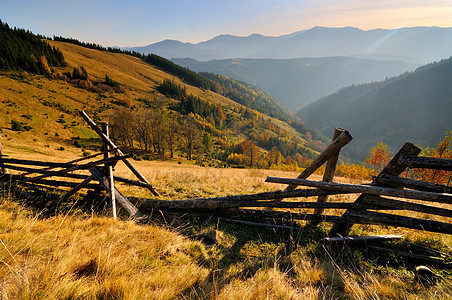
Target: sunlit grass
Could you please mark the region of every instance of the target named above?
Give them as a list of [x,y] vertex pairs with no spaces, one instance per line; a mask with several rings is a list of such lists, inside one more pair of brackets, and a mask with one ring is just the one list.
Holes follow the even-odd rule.
[[[171,231],[151,225],[137,225],[130,221],[115,221],[107,217],[83,214],[65,214],[47,218],[16,203],[7,191],[2,198],[0,206],[0,260],[1,296],[5,299],[62,299],[82,298],[103,299],[107,298],[128,299],[338,299],[449,299],[451,292],[451,277],[443,272],[443,279],[431,287],[423,287],[416,282],[413,271],[402,266],[395,269],[376,265],[352,251],[322,248],[318,243],[323,233],[310,234],[305,230],[292,234],[233,226],[222,223],[190,224],[191,228],[179,230],[185,234],[214,228],[218,231],[216,244],[208,246],[177,233],[178,227],[166,225]],[[269,174],[292,177],[297,175],[280,171],[220,169],[208,169],[190,165],[140,161],[135,163],[159,189],[165,198],[183,198],[193,196],[219,196],[234,193],[249,193],[282,188],[262,182]],[[363,225],[353,227],[352,233],[357,235],[400,233],[409,241],[451,253],[451,238],[446,235],[424,233],[420,231]],[[119,175],[131,175],[125,167],[118,165],[116,170]],[[121,185],[119,189],[126,193],[137,193]]]

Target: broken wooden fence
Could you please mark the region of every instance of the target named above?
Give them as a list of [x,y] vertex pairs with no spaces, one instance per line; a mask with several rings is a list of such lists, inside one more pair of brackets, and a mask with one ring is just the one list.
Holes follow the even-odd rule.
[[[266,181],[288,185],[285,190],[247,195],[239,195],[209,198],[176,200],[170,201],[151,199],[143,199],[131,198],[132,202],[139,202],[144,210],[162,209],[183,210],[198,210],[221,211],[234,209],[234,213],[268,218],[310,221],[311,225],[321,222],[330,222],[335,224],[329,234],[346,235],[353,224],[374,224],[395,226],[442,233],[452,234],[452,226],[451,222],[452,212],[452,187],[443,185],[399,177],[407,168],[427,168],[441,170],[452,171],[452,160],[422,157],[417,156],[421,149],[408,141],[375,179],[371,184],[341,184],[332,182],[339,152],[352,138],[348,132],[342,129],[336,129],[332,142],[296,179],[268,177]],[[327,196],[338,194],[361,194],[353,203],[333,202],[327,202]],[[318,182],[305,179],[327,161],[323,181]],[[317,202],[297,201],[282,201],[292,198],[303,198],[317,196]],[[342,215],[323,214],[323,211],[332,209],[346,210]],[[297,213],[292,210],[301,208],[314,208],[314,213]],[[428,214],[425,218],[410,217],[414,212]],[[315,189],[294,189],[298,186],[307,186]],[[254,223],[241,220],[235,220],[241,223],[245,222],[249,225]],[[405,211],[405,215],[394,213],[398,211]],[[441,221],[431,219],[436,216],[440,217]],[[431,204],[441,204],[441,206],[435,206]],[[264,224],[254,224],[259,227]],[[391,211],[391,213],[381,212],[382,211]]]
[[[237,214],[269,218],[310,221],[313,225],[323,222],[334,223],[331,234],[346,235],[353,224],[382,224],[452,234],[451,216],[452,187],[399,177],[408,168],[427,168],[452,171],[452,160],[419,157],[420,149],[408,141],[375,179],[370,185],[338,184],[333,181],[340,150],[352,140],[350,133],[340,128],[335,130],[331,144],[295,179],[267,177],[267,182],[287,184],[286,190],[246,195],[231,195],[222,197],[174,200],[147,199],[123,196],[114,185],[116,181],[147,188],[156,196],[159,196],[155,189],[113,142],[109,139],[107,123],[102,123],[103,129],[99,128],[83,110],[80,115],[101,138],[103,142],[103,152],[66,163],[47,162],[15,159],[1,156],[0,163],[3,173],[9,169],[25,172],[18,175],[7,175],[11,184],[37,184],[51,186],[64,186],[73,187],[61,199],[66,199],[82,189],[97,188],[89,182],[95,178],[109,193],[114,217],[116,216],[116,201],[120,204],[136,219],[145,218],[133,203],[137,204],[142,211],[165,210],[200,211],[232,211]],[[114,176],[113,167],[119,161],[123,161],[139,180],[133,180]],[[350,203],[338,202],[328,202],[328,195],[361,194],[355,201]],[[325,163],[326,165],[323,180],[318,182],[306,179]],[[393,211],[418,212],[428,214],[428,218],[416,218],[397,214]],[[324,211],[332,209],[346,211],[341,215],[324,214]],[[286,199],[318,197],[316,202]],[[292,209],[314,209],[313,213],[298,213]],[[265,225],[242,220],[234,220],[249,225]],[[432,215],[441,217],[443,221],[431,220]],[[100,155],[104,156],[100,159],[83,163]],[[306,186],[310,189],[295,189],[299,186]],[[84,169],[85,174],[73,173]],[[430,205],[439,202],[443,207]],[[54,176],[61,179],[48,179]],[[69,177],[71,181],[61,180]],[[390,211],[393,213],[384,213],[380,211]],[[40,174],[33,177],[29,174]]]
[[[130,161],[130,155],[124,155],[118,147],[110,140],[108,132],[108,123],[103,122],[101,130],[97,125],[84,111],[81,111],[81,115],[95,132],[99,134],[103,142],[102,152],[96,154],[66,162],[52,162],[9,158],[1,153],[1,143],[0,146],[0,164],[2,177],[2,181],[14,189],[17,185],[55,187],[70,187],[71,189],[60,198],[60,202],[64,201],[82,189],[94,190],[98,191],[101,189],[107,190],[110,197],[110,203],[112,207],[113,217],[116,218],[116,202],[126,209],[129,214],[136,219],[140,219],[144,217],[132,203],[118,191],[114,184],[115,181],[146,188],[150,190],[154,195],[159,195],[155,189]],[[113,175],[113,168],[119,161],[123,161],[126,165],[139,180],[133,180]],[[7,169],[23,172],[18,174],[9,174]],[[98,185],[90,182],[94,179],[98,181]],[[102,158],[95,160],[98,156],[103,156]]]

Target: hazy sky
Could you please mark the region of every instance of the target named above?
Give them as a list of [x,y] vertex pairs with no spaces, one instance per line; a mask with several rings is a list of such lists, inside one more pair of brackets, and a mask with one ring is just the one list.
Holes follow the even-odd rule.
[[339,27],[350,26],[366,29],[385,28],[390,29],[403,27],[426,26],[452,27],[452,0],[277,0],[148,0],[10,0],[0,0],[0,19],[13,27],[25,28],[37,33],[49,36],[58,35],[75,38],[87,42],[93,42],[107,46],[141,46],[167,39],[173,39],[193,43],[209,39],[221,34],[229,34],[245,36],[255,33],[266,35],[281,35],[318,26]]

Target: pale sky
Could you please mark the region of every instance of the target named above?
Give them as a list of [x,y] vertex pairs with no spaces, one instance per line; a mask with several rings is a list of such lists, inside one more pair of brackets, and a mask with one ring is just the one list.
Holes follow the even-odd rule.
[[340,27],[351,26],[366,30],[380,28],[391,29],[404,27],[427,26],[452,27],[452,0],[297,0],[221,0],[89,0],[0,0],[0,19],[13,27],[24,28],[51,37],[55,35],[75,38],[85,42],[92,42],[106,46],[142,46],[168,39],[172,39],[194,43],[210,39],[221,34],[229,34],[245,36],[255,33],[271,36],[287,34],[317,26],[332,27]]

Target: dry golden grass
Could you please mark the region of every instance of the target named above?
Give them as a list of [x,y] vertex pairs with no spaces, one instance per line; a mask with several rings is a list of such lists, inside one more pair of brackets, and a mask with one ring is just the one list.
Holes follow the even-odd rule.
[[[139,226],[129,221],[114,221],[109,218],[94,216],[60,215],[50,218],[44,218],[12,201],[6,192],[0,203],[0,261],[1,294],[3,299],[73,299],[77,298],[100,299],[335,299],[450,299],[452,287],[450,278],[445,278],[433,287],[424,287],[416,283],[412,270],[373,269],[360,266],[358,262],[349,264],[343,260],[343,252],[338,257],[328,249],[325,256],[319,256],[315,240],[306,241],[303,232],[288,239],[285,234],[251,229],[238,229],[217,223],[216,228],[220,234],[216,244],[209,246],[190,240],[176,232],[150,225]],[[217,169],[157,162],[140,161],[135,163],[151,181],[157,185],[165,198],[181,198],[201,196],[218,196],[235,193],[251,193],[282,188],[262,182],[267,175],[293,177],[297,174],[270,170]],[[357,226],[354,230],[360,233],[394,233],[392,228]],[[422,241],[433,236],[414,231],[400,229],[412,241]],[[433,235],[436,241],[451,248],[450,238],[443,235]],[[130,174],[121,164],[115,170],[123,176]],[[285,250],[290,243],[292,251]],[[136,193],[126,189],[125,193]]]
[[198,262],[204,259],[206,249],[198,242],[190,241],[175,233],[152,226],[138,226],[131,222],[115,222],[111,219],[102,217],[84,218],[73,216],[59,216],[49,219],[42,220],[36,215],[14,203],[2,199],[0,214],[1,241],[0,250],[1,263],[0,270],[1,285],[0,292],[3,299],[73,299],[77,298],[108,299],[172,299],[205,278],[208,272],[205,268],[199,266]]

